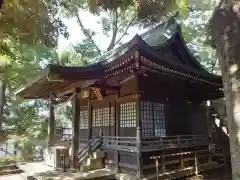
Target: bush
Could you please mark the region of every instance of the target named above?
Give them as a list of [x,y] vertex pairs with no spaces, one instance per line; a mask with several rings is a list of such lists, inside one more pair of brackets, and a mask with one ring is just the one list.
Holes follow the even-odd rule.
[[18,158],[14,156],[6,156],[4,157],[0,157],[0,166],[9,165],[7,164],[15,163],[16,162]]

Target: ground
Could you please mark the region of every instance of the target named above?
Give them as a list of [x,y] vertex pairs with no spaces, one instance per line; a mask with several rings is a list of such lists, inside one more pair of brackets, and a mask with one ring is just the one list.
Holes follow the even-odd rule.
[[[204,173],[200,173],[198,177],[195,176],[187,177],[179,179],[180,180],[230,180],[231,178],[231,173],[229,169],[214,169],[216,170],[207,171]],[[28,163],[24,165],[22,165],[22,167],[31,171],[32,172],[28,172],[28,174],[39,172],[42,172],[50,169],[41,164],[37,163]],[[14,175],[0,176],[0,180],[25,180],[26,174],[27,173],[22,173],[20,174]],[[54,176],[53,173],[43,173],[49,177],[56,177],[58,176],[64,179],[62,175],[64,174],[60,173],[55,172]],[[69,177],[69,176],[66,172],[64,175]],[[73,178],[75,177],[71,175],[70,177]],[[41,168],[38,167],[41,166]],[[83,175],[84,174],[80,175],[83,176]],[[81,177],[80,179],[82,179]]]
[[198,177],[194,176],[180,179],[183,180],[230,180],[231,178],[231,171],[228,169],[216,169],[214,170],[207,171],[204,173],[200,173]]
[[22,174],[12,175],[0,176],[0,180],[25,180],[25,177],[23,173]]

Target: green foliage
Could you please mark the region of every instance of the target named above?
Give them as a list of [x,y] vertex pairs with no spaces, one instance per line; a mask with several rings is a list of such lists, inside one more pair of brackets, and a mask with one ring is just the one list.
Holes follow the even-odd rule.
[[51,2],[47,3],[43,0],[30,0],[32,1],[24,0],[9,0],[4,2],[4,5],[1,11],[0,22],[1,29],[0,34],[1,39],[7,39],[10,37],[22,42],[26,44],[34,44],[40,42],[44,43],[48,46],[55,46],[57,42],[59,35],[64,34],[62,35],[67,36],[66,28],[60,19],[56,15],[57,11],[56,10],[57,6]]
[[[11,130],[9,137],[13,138],[15,142],[23,149],[29,146],[37,139],[45,139],[46,135],[46,117],[39,115],[47,103],[40,103],[36,102],[32,103],[22,103],[22,100],[14,98],[14,91],[27,83],[28,79],[34,77],[41,68],[41,62],[50,58],[52,49],[51,48],[56,46],[60,35],[67,37],[68,35],[65,25],[62,22],[57,15],[59,6],[54,1],[36,0],[27,1],[29,0],[9,0],[4,2],[4,5],[0,12],[0,23],[1,27],[0,34],[0,81],[5,85],[0,88],[0,123]],[[19,138],[14,138],[15,134]]]
[[217,60],[217,58],[215,54],[215,50],[207,43],[206,42],[208,38],[209,35],[207,30],[207,26],[208,20],[211,17],[209,16],[213,10],[213,8],[208,10],[210,11],[205,11],[197,9],[190,12],[188,14],[187,18],[183,20],[181,20],[182,30],[185,39],[191,51],[194,55],[199,61],[209,72],[213,72],[218,74],[220,73],[219,64]]
[[6,99],[6,103],[4,107],[4,115],[2,120],[3,126],[11,130],[9,136],[17,145],[18,143],[18,149],[22,151],[23,154],[27,152],[23,152],[25,147],[27,148],[35,143],[37,139],[40,140],[45,140],[47,133],[46,128],[47,126],[46,121],[46,117],[40,114],[40,112],[46,110],[46,103],[40,101],[28,102],[23,103],[21,98],[14,97],[14,91],[27,83],[30,78],[34,77],[41,68],[40,64],[43,58],[47,58],[48,50],[45,46],[38,44],[31,46],[23,44],[10,42],[8,46],[15,51],[13,51],[16,59],[11,59],[11,64],[4,71],[5,81],[7,84]]
[[[92,59],[99,55],[98,52],[94,46],[89,39],[85,38],[87,39],[85,39],[81,42],[80,42],[75,45],[73,45],[73,52],[76,54],[80,55],[84,58],[87,58],[91,60]],[[83,63],[83,65],[86,65],[86,63]]]

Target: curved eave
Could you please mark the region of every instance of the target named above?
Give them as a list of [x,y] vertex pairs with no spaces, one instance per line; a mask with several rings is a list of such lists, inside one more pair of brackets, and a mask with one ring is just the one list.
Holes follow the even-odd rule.
[[71,67],[61,66],[50,64],[48,66],[41,71],[39,76],[34,80],[29,83],[25,86],[15,92],[15,94],[22,97],[26,99],[43,99],[48,98],[50,92],[58,91],[59,88],[62,88],[67,86],[76,81],[81,80],[85,80],[99,78],[103,72],[103,70],[102,65],[98,64],[96,64],[84,67]]
[[16,91],[15,94],[22,97],[26,99],[44,99],[48,98],[50,93],[55,93],[53,92],[59,91],[60,88],[65,89],[73,83],[80,81],[96,80],[103,79],[106,71],[110,69],[117,64],[121,64],[122,61],[128,58],[127,56],[132,56],[133,54],[134,47],[137,43],[135,36],[131,41],[120,48],[116,51],[112,52],[112,56],[107,58],[102,61],[88,66],[82,67],[71,67],[55,65],[50,64],[44,69],[42,71],[39,76],[35,80],[30,82],[24,87]]
[[[178,69],[179,68],[188,73],[199,76],[206,79],[215,81],[218,84],[222,84],[222,80],[221,77],[216,75],[212,74],[206,70],[191,52],[187,46],[182,34],[181,27],[173,18],[171,21],[168,21],[161,24],[157,26],[140,37],[143,42],[142,44],[148,48],[146,49],[151,49],[151,53],[160,56],[161,61],[165,60],[164,64],[165,63],[167,63],[174,66]],[[156,53],[156,50],[159,51],[163,50],[163,52],[165,48],[167,48],[176,43],[180,50],[182,48],[186,56],[186,64],[181,63],[177,58],[169,58],[164,55],[160,53]],[[162,36],[164,36],[167,38],[163,41],[159,41],[159,43],[152,44],[147,41],[144,39],[146,35],[145,34],[150,34],[158,31],[158,29],[162,29],[166,30],[162,32]],[[170,29],[170,33],[164,33],[169,29]],[[161,62],[157,62],[155,63],[159,63]]]
[[200,70],[205,73],[210,75],[211,76],[217,76],[213,74],[212,74],[206,70],[196,58],[191,52],[189,48],[188,48],[184,39],[183,36],[181,29],[181,27],[179,24],[178,27],[177,34],[174,36],[179,35],[180,39],[181,46],[183,47],[186,52],[187,56],[188,56],[190,61],[192,61],[193,64]]
[[195,78],[200,78],[207,81],[211,82],[213,85],[213,83],[219,86],[221,86],[222,83],[221,78],[220,76],[216,76],[209,73],[206,73],[187,65],[185,65],[179,62],[168,58],[162,54],[160,54],[157,52],[151,47],[139,36],[137,36],[138,45],[142,53],[150,59],[148,60],[153,62],[164,69],[165,68],[166,70],[169,69],[169,73],[174,72],[179,72],[179,74],[184,73],[184,74],[188,74]]

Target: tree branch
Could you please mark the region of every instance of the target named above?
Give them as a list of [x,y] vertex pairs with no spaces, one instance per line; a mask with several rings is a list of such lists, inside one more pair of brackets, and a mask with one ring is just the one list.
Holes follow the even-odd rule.
[[97,51],[99,54],[100,55],[101,55],[101,51],[94,41],[91,36],[88,32],[83,25],[81,20],[77,11],[74,12],[74,13],[77,19],[77,21],[83,32],[86,37],[87,35],[87,37],[92,43],[95,47]]
[[125,29],[123,33],[117,41],[116,39],[116,41],[114,45],[114,46],[119,43],[126,34],[127,34],[128,30],[136,18],[138,16],[136,15],[135,14]]
[[108,51],[114,48],[117,35],[118,29],[118,14],[116,9],[114,9],[111,13],[113,14],[111,14],[112,16],[112,38],[108,47],[107,50]]

